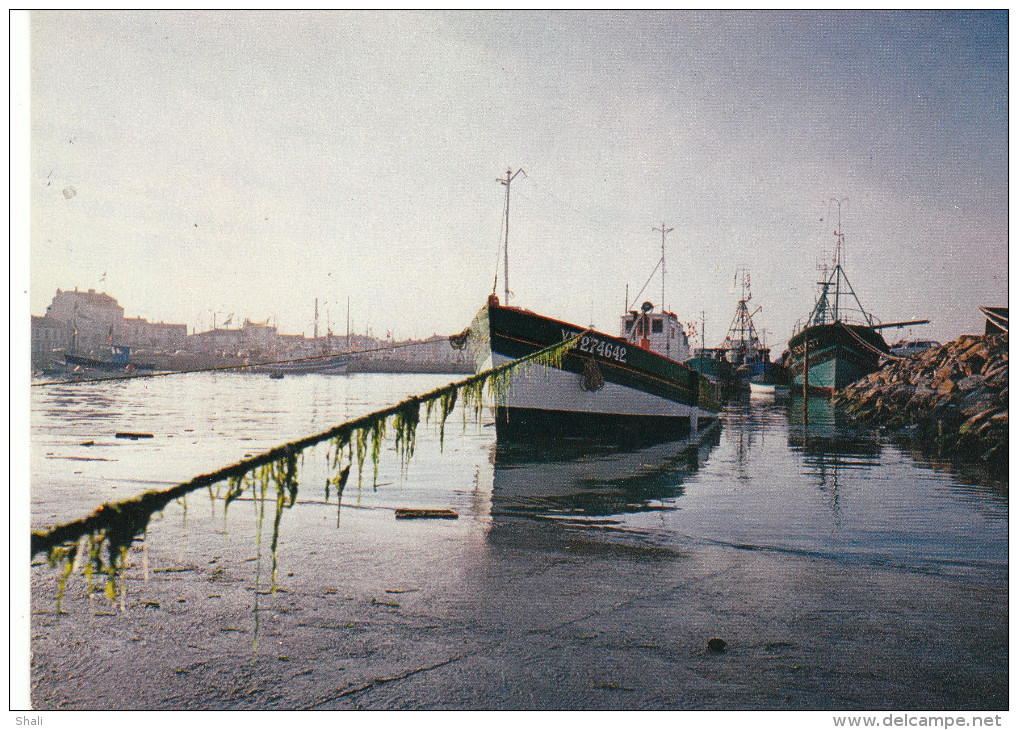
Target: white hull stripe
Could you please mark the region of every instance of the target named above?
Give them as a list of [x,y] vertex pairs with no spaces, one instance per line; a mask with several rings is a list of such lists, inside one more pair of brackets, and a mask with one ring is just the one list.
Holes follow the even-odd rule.
[[[712,418],[715,414],[696,407],[680,403],[616,383],[606,382],[600,390],[590,392],[582,388],[583,375],[541,365],[523,365],[513,373],[506,403],[501,401],[496,405],[507,405],[511,408],[525,408],[554,411],[629,416],[699,417]],[[492,364],[497,367],[511,361],[511,358],[492,352]]]

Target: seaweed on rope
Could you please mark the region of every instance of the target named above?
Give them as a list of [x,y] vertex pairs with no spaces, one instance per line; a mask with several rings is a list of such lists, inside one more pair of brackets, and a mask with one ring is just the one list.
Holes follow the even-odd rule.
[[[326,501],[333,486],[340,500],[353,462],[357,462],[359,483],[365,460],[370,452],[376,484],[380,457],[390,421],[401,469],[405,472],[414,454],[422,404],[425,408],[425,423],[435,414],[443,447],[445,423],[463,393],[464,427],[470,410],[479,421],[486,387],[496,405],[505,404],[514,374],[521,366],[528,375],[535,366],[561,367],[566,352],[581,338],[581,333],[529,355],[346,422],[317,434],[299,439],[161,491],[149,491],[131,499],[102,505],[88,516],[44,530],[31,531],[31,557],[44,552],[51,567],[61,569],[57,601],[59,611],[69,577],[81,568],[90,595],[95,587],[92,579],[99,574],[106,574],[105,594],[113,601],[119,597],[122,610],[126,594],[126,571],[129,549],[136,539],[143,538],[153,515],[161,513],[171,501],[180,500],[193,491],[206,487],[213,502],[221,496],[224,500],[224,520],[230,504],[250,490],[256,506],[258,551],[261,555],[261,529],[269,483],[276,484],[276,507],[271,544],[273,593],[276,587],[277,551],[282,512],[296,504],[298,485],[298,460],[308,448],[329,440],[327,458],[335,472],[346,456],[347,466],[326,484]],[[221,495],[221,487],[225,481],[226,491]]]

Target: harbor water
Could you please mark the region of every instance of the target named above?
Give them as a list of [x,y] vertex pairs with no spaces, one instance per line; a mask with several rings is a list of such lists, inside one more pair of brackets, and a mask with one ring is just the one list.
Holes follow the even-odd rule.
[[[888,443],[875,431],[853,427],[821,399],[811,400],[805,425],[800,401],[747,397],[727,404],[718,426],[696,443],[669,443],[634,451],[594,450],[554,442],[513,449],[497,445],[489,413],[451,413],[440,436],[435,416],[417,430],[413,457],[402,464],[389,434],[377,463],[354,464],[338,501],[333,478],[348,459],[322,444],[300,455],[296,501],[284,507],[245,495],[226,506],[224,488],[200,489],[157,514],[129,553],[125,590],[112,600],[77,575],[69,578],[57,611],[59,572],[36,555],[31,568],[31,696],[36,709],[552,709],[996,710],[1008,708],[1008,485]],[[98,506],[176,484],[449,382],[459,376],[370,374],[289,376],[209,373],[32,388],[30,525],[37,530],[86,516]],[[458,519],[404,520],[394,516],[402,508],[453,510]],[[726,642],[722,652],[705,649],[715,637]],[[118,432],[151,434],[151,438],[116,438]]]

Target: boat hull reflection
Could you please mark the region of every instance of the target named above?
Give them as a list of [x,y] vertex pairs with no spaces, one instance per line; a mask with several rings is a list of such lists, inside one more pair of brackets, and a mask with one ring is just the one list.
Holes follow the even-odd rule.
[[788,408],[789,431],[788,444],[791,449],[810,455],[830,457],[858,457],[877,458],[881,452],[881,442],[879,432],[861,428],[843,413],[832,405],[829,399],[820,397],[809,397],[804,420],[802,408],[795,404]]
[[614,515],[675,509],[674,500],[683,494],[683,482],[707,460],[711,451],[720,442],[720,426],[715,426],[695,439],[668,442],[631,450],[577,444],[573,445],[539,446],[498,444],[493,453],[493,480],[491,513],[494,518],[516,516],[550,519],[607,518]]

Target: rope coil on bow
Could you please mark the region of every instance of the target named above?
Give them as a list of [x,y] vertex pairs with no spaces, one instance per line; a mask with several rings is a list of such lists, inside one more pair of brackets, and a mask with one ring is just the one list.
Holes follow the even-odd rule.
[[590,392],[596,392],[603,388],[605,384],[605,380],[599,368],[595,362],[591,360],[586,360],[584,366],[581,386],[583,390]]

